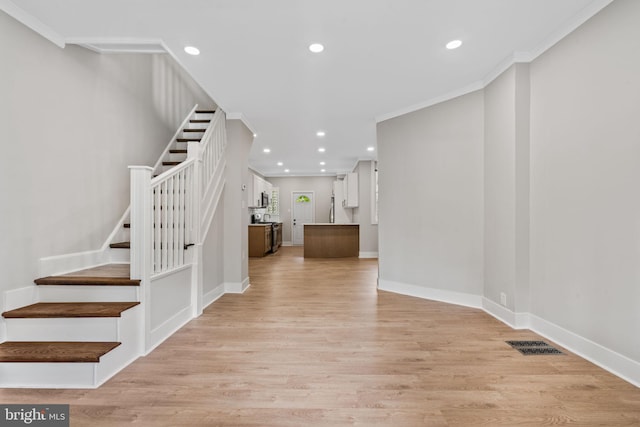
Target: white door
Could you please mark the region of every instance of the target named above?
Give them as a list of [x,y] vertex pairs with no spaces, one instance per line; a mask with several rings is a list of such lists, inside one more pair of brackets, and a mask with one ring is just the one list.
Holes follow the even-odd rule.
[[315,199],[314,192],[306,191],[294,191],[292,194],[292,245],[304,245],[304,223],[314,223],[315,203]]

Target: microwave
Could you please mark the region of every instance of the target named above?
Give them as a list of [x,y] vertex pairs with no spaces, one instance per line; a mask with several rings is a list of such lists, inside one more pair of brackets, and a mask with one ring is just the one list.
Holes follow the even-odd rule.
[[266,193],[268,192],[262,192],[261,195],[261,206],[263,207],[267,207],[269,204],[269,195]]

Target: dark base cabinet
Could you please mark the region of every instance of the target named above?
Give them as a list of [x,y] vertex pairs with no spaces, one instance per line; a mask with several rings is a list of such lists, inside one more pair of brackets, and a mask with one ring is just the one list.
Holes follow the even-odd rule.
[[272,228],[270,224],[264,225],[260,224],[254,225],[249,225],[248,241],[249,251],[249,257],[263,257],[272,250]]

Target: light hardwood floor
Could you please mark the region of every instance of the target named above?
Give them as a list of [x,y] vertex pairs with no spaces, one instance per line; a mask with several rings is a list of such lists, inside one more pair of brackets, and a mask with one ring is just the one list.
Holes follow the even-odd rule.
[[323,426],[531,426],[554,425],[596,426],[640,426],[640,389],[571,354],[559,356],[522,356],[503,341],[541,339],[531,332],[513,330],[479,310],[376,291],[377,264],[375,260],[341,259],[303,259],[301,248],[284,248],[275,255],[250,261],[251,286],[244,295],[225,295],[148,356],[140,359],[97,390],[0,390],[1,403],[71,403],[71,426]]

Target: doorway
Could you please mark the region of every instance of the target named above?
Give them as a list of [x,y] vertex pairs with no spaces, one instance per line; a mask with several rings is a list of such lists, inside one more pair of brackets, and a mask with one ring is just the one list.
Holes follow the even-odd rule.
[[292,245],[304,245],[304,224],[315,222],[315,196],[313,191],[292,191]]

